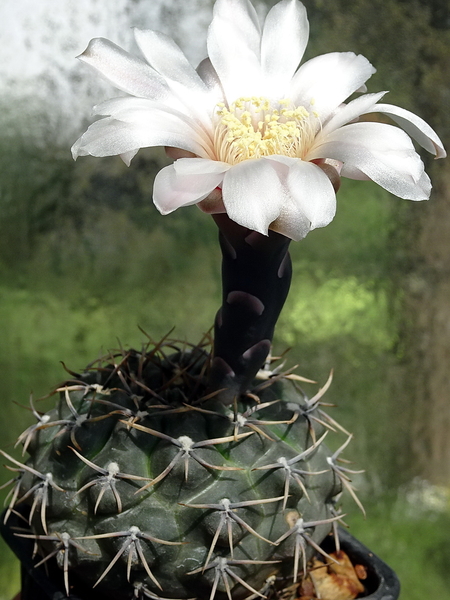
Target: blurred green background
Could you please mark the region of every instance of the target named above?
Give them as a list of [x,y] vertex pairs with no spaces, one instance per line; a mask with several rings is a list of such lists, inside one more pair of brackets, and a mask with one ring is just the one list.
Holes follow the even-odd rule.
[[[392,197],[372,183],[344,181],[338,197],[338,213],[332,224],[291,245],[294,272],[292,289],[277,327],[274,353],[286,351],[287,366],[299,364],[299,373],[323,384],[334,368],[334,382],[326,398],[337,405],[331,412],[355,436],[345,455],[366,471],[356,482],[369,515],[365,521],[350,502],[345,508],[352,532],[396,570],[403,585],[401,600],[450,599],[450,489],[448,444],[435,449],[430,440],[447,436],[450,387],[443,381],[437,391],[424,384],[430,395],[416,399],[412,389],[430,380],[448,364],[446,352],[437,353],[435,362],[423,358],[428,346],[448,348],[450,314],[443,295],[449,280],[447,257],[449,204],[448,167],[443,160],[441,165],[429,166],[436,190],[429,204],[405,202]],[[0,360],[2,379],[0,435],[2,449],[19,457],[13,447],[18,434],[33,421],[26,407],[31,392],[35,400],[49,392],[66,375],[61,362],[76,371],[106,350],[119,344],[140,347],[146,338],[139,327],[156,340],[174,327],[173,337],[196,342],[210,328],[220,301],[220,257],[214,223],[195,206],[162,218],[151,203],[153,175],[168,162],[160,150],[141,150],[128,170],[117,158],[71,160],[67,144],[58,142],[45,111],[22,111],[5,97],[0,111],[3,134],[0,140]],[[309,56],[326,51],[351,49],[365,54],[379,69],[369,90],[392,89],[389,101],[421,113],[448,140],[448,15],[443,2],[356,1],[351,5],[314,0],[307,4],[313,31]],[[19,588],[18,564],[3,542],[0,546],[0,600],[10,600]],[[447,329],[431,326],[434,313],[448,313]],[[427,423],[424,414],[435,406],[438,419]],[[438,310],[425,301],[430,297],[441,298]],[[15,475],[1,469],[0,484]],[[50,406],[52,399],[39,403],[40,411]],[[421,324],[428,310],[433,314]]]

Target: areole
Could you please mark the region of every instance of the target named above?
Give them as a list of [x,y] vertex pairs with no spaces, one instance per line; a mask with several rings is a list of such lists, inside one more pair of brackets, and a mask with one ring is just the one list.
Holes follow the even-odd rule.
[[[20,514],[13,514],[5,526],[2,518],[0,529],[2,535],[21,562],[22,593],[19,600],[63,600],[67,598],[71,600],[109,600],[96,590],[89,590],[81,583],[74,579],[70,596],[66,597],[62,572],[56,564],[56,559],[49,563],[47,573],[44,566],[36,568],[37,559],[33,559],[33,540],[18,538],[15,534],[15,530],[21,526],[22,519]],[[400,582],[391,568],[346,530],[339,528],[340,547],[347,553],[353,564],[363,565],[367,571],[367,578],[365,582],[366,593],[358,598],[362,600],[397,600],[400,593]],[[327,552],[331,552],[334,542],[330,537],[325,539],[322,545]],[[135,596],[140,600],[151,598],[157,600],[156,595],[151,595],[143,591],[141,596]]]

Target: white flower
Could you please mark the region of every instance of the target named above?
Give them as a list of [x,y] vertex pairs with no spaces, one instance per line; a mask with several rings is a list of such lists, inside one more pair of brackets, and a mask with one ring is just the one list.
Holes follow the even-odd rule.
[[[145,60],[132,56],[109,41],[101,38],[92,40],[80,59],[95,68],[115,86],[129,95],[101,103],[94,111],[103,117],[92,125],[72,147],[73,155],[109,156],[119,154],[128,165],[140,147],[167,146],[175,162],[158,173],[154,185],[154,202],[161,213],[167,214],[182,206],[197,204],[207,212],[226,212],[231,219],[243,226],[265,234],[270,228],[298,241],[312,229],[326,225],[334,218],[336,202],[335,191],[324,170],[317,165],[325,161],[338,166],[341,175],[354,179],[370,179],[401,198],[424,200],[430,196],[431,184],[409,135],[438,158],[447,156],[435,132],[419,117],[406,110],[386,104],[378,104],[385,92],[361,95],[348,103],[343,103],[355,92],[365,91],[365,83],[376,70],[367,59],[350,52],[325,54],[312,59],[298,67],[308,41],[309,27],[305,7],[297,0],[282,0],[269,11],[261,30],[255,10],[249,0],[217,0],[207,39],[208,57],[195,70],[172,39],[157,31],[134,29],[135,38]],[[375,112],[387,115],[403,128],[377,122],[356,122],[360,116]]]

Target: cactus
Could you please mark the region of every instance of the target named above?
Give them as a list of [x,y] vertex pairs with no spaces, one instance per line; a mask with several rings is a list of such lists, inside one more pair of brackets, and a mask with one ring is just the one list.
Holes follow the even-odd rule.
[[[352,436],[323,410],[322,399],[332,378],[310,399],[300,386],[304,378],[273,364],[269,354],[275,324],[288,292],[291,277],[288,238],[272,231],[266,237],[235,224],[225,215],[214,216],[219,227],[223,262],[223,302],[216,318],[213,351],[207,350],[208,336],[198,346],[184,346],[167,338],[156,344],[150,340],[141,351],[119,349],[98,360],[81,373],[70,372],[71,378],[55,390],[58,398],[55,409],[43,415],[31,406],[37,421],[20,435],[18,441],[31,456],[24,464],[0,450],[17,476],[12,479],[11,497],[4,521],[18,511],[27,526],[15,535],[35,542],[37,566],[57,563],[68,597],[72,588],[94,589],[111,600],[160,599],[237,600],[262,597],[307,574],[309,560],[318,553],[326,554],[319,544],[332,531],[338,548],[337,524],[342,518],[336,501],[345,487],[363,511],[348,474],[354,473],[338,461]],[[326,448],[325,438],[339,428],[347,440],[333,453]]]
[[[58,574],[68,597],[73,590],[91,598],[98,593],[111,600],[155,599],[242,600],[275,595],[307,575],[310,562],[318,552],[331,560],[320,544],[331,532],[339,550],[340,493],[346,490],[364,513],[350,478],[354,473],[340,457],[353,437],[324,411],[322,399],[332,378],[310,399],[301,388],[302,377],[273,365],[269,354],[276,323],[292,281],[289,244],[333,220],[340,177],[374,177],[379,184],[399,196],[419,200],[429,197],[430,183],[407,135],[383,123],[353,123],[361,115],[377,110],[392,117],[438,158],[446,155],[437,134],[418,117],[399,108],[377,103],[384,93],[363,96],[345,105],[346,98],[362,88],[374,69],[363,56],[334,53],[296,68],[305,48],[309,28],[304,6],[297,0],[282,0],[271,9],[262,30],[250,0],[217,0],[208,36],[208,56],[195,71],[174,42],[159,32],[134,29],[136,40],[148,64],[103,39],[94,39],[80,57],[127,94],[95,107],[100,117],[72,147],[73,157],[120,155],[128,165],[140,147],[162,144],[176,163],[159,171],[154,183],[153,201],[163,215],[193,203],[212,215],[218,227],[222,258],[222,304],[215,321],[213,345],[184,346],[168,338],[139,350],[114,350],[56,388],[57,407],[43,415],[30,405],[37,420],[18,437],[30,458],[23,462],[0,450],[14,475],[4,522],[20,517],[21,526],[14,534],[35,545],[35,566],[60,567]],[[345,434],[345,441],[333,452],[325,445],[335,433]],[[403,160],[383,162],[383,152]],[[319,78],[311,76],[316,64]]]
[[[147,62],[132,56],[104,38],[93,39],[81,57],[127,95],[96,106],[100,117],[72,147],[73,156],[120,156],[128,165],[139,148],[161,144],[176,163],[161,169],[154,182],[153,200],[163,215],[193,203],[212,215],[218,227],[222,257],[222,305],[215,319],[213,351],[208,352],[204,345],[185,347],[167,339],[142,349],[112,352],[59,386],[56,408],[43,415],[31,406],[37,421],[18,437],[30,458],[23,463],[1,450],[14,474],[5,521],[14,515],[24,520],[15,535],[35,542],[35,567],[57,565],[68,597],[73,589],[96,590],[109,600],[158,599],[238,600],[265,597],[306,575],[313,554],[326,554],[320,543],[332,531],[338,550],[339,494],[345,489],[364,512],[351,481],[352,470],[339,457],[353,438],[322,409],[322,398],[332,378],[311,399],[301,390],[302,377],[271,366],[270,351],[276,322],[288,294],[291,277],[288,243],[332,222],[340,177],[370,178],[401,198],[428,199],[432,187],[408,136],[395,127],[378,123],[356,123],[359,117],[376,111],[390,116],[437,159],[446,155],[437,134],[420,118],[398,107],[378,103],[384,92],[343,103],[355,92],[360,92],[375,69],[362,55],[332,53],[309,61],[297,69],[306,45],[309,28],[305,7],[297,0],[283,0],[270,9],[262,29],[250,0],[217,0],[208,36],[208,56],[195,71],[176,44],[161,32],[134,29],[135,39]],[[324,439],[339,429],[348,437],[334,452],[328,450]]]
[[258,374],[248,391],[227,405],[220,400],[220,393],[209,391],[208,379],[212,358],[203,345],[184,348],[170,339],[138,350],[112,352],[56,388],[57,406],[43,416],[32,406],[37,422],[22,433],[18,441],[31,456],[24,464],[2,451],[16,473],[5,519],[20,508],[29,529],[16,532],[18,536],[35,540],[38,553],[37,566],[56,557],[68,596],[73,582],[79,580],[117,600],[137,598],[229,598],[262,597],[277,580],[299,579],[312,555],[321,552],[320,543],[341,518],[335,503],[343,484],[355,493],[344,472],[335,462],[340,450],[333,455],[323,443],[330,431],[336,431],[336,422],[323,411],[321,399],[329,384],[309,400],[300,387],[302,378],[290,372],[270,371],[269,362]]

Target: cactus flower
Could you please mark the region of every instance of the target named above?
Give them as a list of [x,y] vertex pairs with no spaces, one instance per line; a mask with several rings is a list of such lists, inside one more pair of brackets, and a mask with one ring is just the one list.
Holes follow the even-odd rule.
[[[365,83],[376,70],[365,57],[349,52],[335,52],[319,56],[300,64],[308,41],[309,26],[305,8],[299,0],[282,0],[269,11],[262,28],[250,0],[217,0],[207,38],[208,57],[195,69],[172,39],[157,31],[134,29],[135,39],[144,59],[132,56],[108,40],[100,38],[92,40],[80,59],[93,67],[127,95],[106,101],[95,107],[95,113],[103,117],[91,125],[72,148],[73,155],[120,156],[128,164],[141,147],[165,146],[175,162],[158,173],[154,185],[153,200],[161,213],[167,214],[180,207],[196,204],[207,213],[225,213],[238,224],[265,235],[269,228],[297,241],[311,230],[326,225],[335,217],[336,194],[329,177],[331,166],[343,177],[372,180],[398,197],[413,200],[428,200],[432,186],[410,137],[438,158],[446,156],[442,143],[432,128],[419,117],[404,109],[380,102],[386,92],[366,93]],[[378,122],[359,120],[361,116],[376,112],[389,117],[399,126]],[[359,96],[345,103],[356,92]]]

